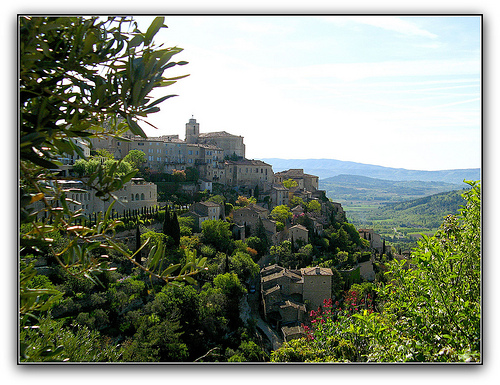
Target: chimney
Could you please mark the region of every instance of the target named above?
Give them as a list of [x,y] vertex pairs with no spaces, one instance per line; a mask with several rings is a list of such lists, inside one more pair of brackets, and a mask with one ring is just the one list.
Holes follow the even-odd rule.
[[320,275],[320,267],[316,266],[315,269],[315,273],[316,275]]

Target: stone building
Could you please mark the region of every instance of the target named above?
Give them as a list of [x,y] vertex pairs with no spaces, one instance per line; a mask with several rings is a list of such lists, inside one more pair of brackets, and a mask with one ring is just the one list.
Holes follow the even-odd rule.
[[273,185],[273,174],[272,166],[260,160],[240,159],[242,160],[225,160],[225,178],[223,183],[229,186],[236,187],[244,187],[253,190],[258,186],[261,192],[269,192]]
[[312,193],[318,190],[319,182],[319,177],[314,175],[304,173],[304,169],[290,169],[285,171],[274,173],[274,183],[281,184],[285,181],[291,179],[297,182],[298,186],[297,187],[298,190],[305,190]]
[[245,225],[249,226],[253,231],[258,224],[259,218],[263,220],[267,219],[269,212],[268,210],[256,204],[251,204],[245,207],[233,210],[233,222],[239,225]]
[[308,243],[308,234],[309,232],[305,226],[298,224],[289,228],[289,239],[292,240],[293,238],[294,242],[302,241],[304,245]]
[[261,292],[265,317],[281,322],[283,324],[303,321],[306,310],[304,303],[308,302],[313,310],[323,305],[323,301],[331,298],[332,282],[333,273],[331,269],[318,267],[304,268],[297,270],[290,270],[276,264],[263,268],[260,273],[261,277]]
[[288,205],[289,201],[289,190],[283,186],[281,185],[273,185],[271,189],[270,195],[271,205],[273,208],[280,205]]
[[[145,182],[143,178],[132,178],[132,180],[124,184],[122,188],[112,193],[118,198],[111,211],[120,215],[129,210],[141,210],[144,208],[156,207],[158,203],[157,200],[157,186],[153,183]],[[85,184],[83,180],[62,180],[58,182],[61,186],[67,198],[73,201],[68,203],[69,209],[75,211],[81,209],[83,214],[88,217],[92,214],[100,212],[106,212],[113,200],[104,201],[96,196],[96,191],[88,188]]]
[[303,268],[300,270],[303,278],[303,290],[302,294],[304,302],[309,301],[312,307],[315,308],[322,306],[325,299],[330,299],[332,295],[331,291],[332,289],[332,278],[333,274],[330,268],[312,267],[310,268]]
[[218,220],[224,217],[224,210],[222,206],[214,202],[207,201],[205,202],[199,202],[195,203],[190,207],[189,212],[182,216],[188,216],[194,218],[195,222],[195,231],[201,231],[202,223],[207,220]]
[[212,145],[221,148],[227,156],[234,156],[245,158],[245,152],[244,137],[231,134],[224,131],[205,133],[200,133],[200,129],[199,125],[194,118],[191,118],[187,124],[186,122],[186,143],[193,144],[197,144]]
[[376,250],[380,253],[383,253],[383,241],[380,236],[379,234],[375,233],[373,229],[358,229],[358,230],[360,237],[365,239],[369,241],[370,243],[370,247]]

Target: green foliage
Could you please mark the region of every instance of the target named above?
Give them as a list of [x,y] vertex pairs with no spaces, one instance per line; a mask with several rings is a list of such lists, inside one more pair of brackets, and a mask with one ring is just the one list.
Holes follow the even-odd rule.
[[256,236],[252,236],[252,237],[247,238],[245,242],[246,242],[247,246],[257,251],[258,255],[258,256],[262,256],[266,253],[267,249],[267,244],[266,240]]
[[283,182],[283,186],[288,189],[290,189],[298,186],[298,184],[295,180],[291,179],[289,179],[284,181]]
[[[149,95],[153,89],[173,84],[177,79],[164,78],[163,72],[172,66],[186,64],[185,62],[169,62],[173,55],[182,51],[178,48],[159,48],[153,42],[154,35],[163,25],[163,18],[156,18],[151,28],[143,34],[131,18],[65,17],[34,17],[24,16],[19,18],[20,70],[20,168],[21,224],[31,224],[31,230],[20,235],[21,253],[35,252],[48,254],[66,270],[95,280],[97,274],[110,268],[106,260],[95,256],[95,250],[104,245],[111,248],[116,247],[111,238],[119,221],[110,220],[111,205],[107,213],[100,213],[96,224],[92,226],[81,225],[82,211],[70,211],[68,204],[73,202],[67,197],[56,171],[59,165],[58,158],[73,155],[85,157],[78,143],[89,142],[90,137],[120,137],[128,128],[135,134],[145,136],[137,121],[159,110],[157,105],[171,96],[165,96],[153,101]],[[97,190],[96,196],[110,200],[113,191],[121,188],[136,172],[126,168],[125,163],[108,159],[89,174],[88,186]],[[31,290],[27,290],[21,286],[22,315],[41,306]],[[63,250],[57,250],[51,235],[55,232],[63,234],[67,242]]]
[[115,362],[120,360],[121,352],[118,346],[114,345],[109,338],[102,338],[99,332],[90,330],[84,326],[77,327],[76,331],[72,331],[68,328],[64,327],[62,321],[55,321],[48,318],[42,318],[38,326],[26,326],[21,329],[20,336],[20,362],[59,362],[63,361],[76,362]]
[[255,204],[256,203],[256,199],[255,197],[251,197],[239,196],[235,203],[239,206],[241,207],[245,207],[251,204]]
[[293,196],[289,201],[289,206],[293,208],[299,205],[304,206],[306,205],[304,201],[301,197],[295,196]]
[[123,160],[128,163],[135,169],[141,169],[143,165],[146,161],[146,156],[144,152],[139,150],[133,149],[127,153]]
[[237,275],[240,281],[244,282],[251,278],[254,278],[259,273],[260,269],[258,265],[253,261],[250,255],[245,252],[237,251],[230,259],[230,264],[231,268]]
[[133,339],[126,342],[124,347],[123,360],[126,362],[183,362],[188,356],[188,350],[186,344],[181,341],[182,332],[180,332],[180,327],[178,321],[167,319],[162,320],[154,314],[147,316],[143,316],[143,319]]
[[463,190],[455,190],[457,191],[444,192],[398,203],[392,203],[356,209],[346,207],[347,211],[352,223],[359,227],[368,225],[375,228],[377,232],[387,238],[389,238],[394,242],[400,242],[407,241],[410,237],[410,233],[428,233],[433,234],[447,215],[454,214],[465,202],[462,196]]
[[230,230],[230,225],[228,222],[220,220],[207,220],[202,223],[202,238],[204,243],[211,245],[216,248],[216,250],[224,252],[231,252],[233,247],[234,247],[232,238],[232,234]]
[[310,212],[320,213],[321,211],[321,205],[319,201],[316,200],[312,200],[308,202],[307,207],[307,211]]
[[[377,304],[373,303],[371,297],[374,288],[372,284],[353,285],[344,300],[344,308],[326,306],[323,313],[313,313],[313,328],[308,333],[308,338],[285,344],[271,356],[271,361],[348,361],[393,362],[481,362],[480,340],[481,322],[481,260],[481,207],[479,182],[468,182],[472,188],[463,194],[467,202],[458,216],[448,216],[434,237],[424,237],[413,252],[411,260],[393,260],[388,265],[388,282],[377,287]],[[377,307],[381,312],[374,312]]]
[[273,220],[278,221],[284,223],[286,223],[288,219],[292,218],[292,214],[289,207],[285,205],[278,205],[280,206],[276,206],[271,212],[270,215]]

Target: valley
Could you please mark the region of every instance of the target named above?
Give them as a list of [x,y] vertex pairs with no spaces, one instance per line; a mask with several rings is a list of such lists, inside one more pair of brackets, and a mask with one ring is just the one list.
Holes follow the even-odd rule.
[[392,181],[353,175],[341,175],[320,180],[320,188],[326,190],[327,197],[342,204],[346,213],[348,221],[358,228],[372,228],[397,250],[401,249],[408,250],[415,246],[420,234],[433,234],[440,225],[446,215],[456,213],[463,203],[462,192],[466,185],[441,182],[413,181]]

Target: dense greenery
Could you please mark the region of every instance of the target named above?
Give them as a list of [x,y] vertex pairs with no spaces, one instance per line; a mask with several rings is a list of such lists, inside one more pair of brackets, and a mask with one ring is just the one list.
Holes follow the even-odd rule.
[[325,302],[324,309],[310,314],[313,318],[311,328],[307,327],[308,337],[286,343],[278,350],[272,353],[271,361],[313,361],[440,362],[481,361],[481,195],[479,182],[470,182],[472,188],[463,194],[467,203],[457,216],[448,216],[434,237],[423,237],[413,252],[411,260],[394,260],[388,263],[387,283],[378,285],[375,291],[377,295],[376,300],[356,288],[352,288],[347,294],[343,303]]
[[[20,179],[20,261],[19,284],[20,304],[20,361],[38,361],[72,359],[91,361],[97,356],[87,349],[87,355],[72,356],[68,348],[75,345],[77,339],[89,334],[87,329],[77,327],[77,323],[103,327],[111,315],[106,308],[84,315],[63,331],[59,322],[54,323],[47,312],[56,305],[76,300],[62,296],[94,294],[92,287],[106,288],[114,271],[113,261],[125,262],[127,272],[134,266],[146,277],[168,284],[194,281],[193,276],[205,266],[193,251],[186,248],[182,250],[185,265],[179,264],[165,268],[160,264],[166,249],[162,243],[152,247],[143,265],[138,262],[137,255],[147,242],[132,252],[113,237],[121,222],[112,217],[112,203],[106,213],[99,213],[93,220],[83,217],[82,210],[70,211],[69,204],[80,205],[67,197],[59,173],[60,159],[78,155],[86,158],[80,147],[81,142],[90,144],[90,137],[112,137],[125,140],[121,135],[128,130],[137,135],[147,137],[139,124],[151,113],[159,111],[158,104],[175,95],[165,95],[153,101],[150,91],[171,85],[185,76],[166,78],[163,73],[169,68],[187,63],[171,61],[173,56],[181,52],[181,48],[167,48],[156,45],[153,40],[159,30],[166,27],[162,17],[156,18],[145,32],[140,31],[133,19],[126,17],[34,17],[24,16],[19,18]],[[100,151],[97,156],[103,159],[94,169],[85,170],[87,188],[95,190],[98,197],[107,200],[136,174],[137,170],[118,168],[127,162],[115,162]],[[97,333],[91,332],[87,347],[105,346],[107,340],[98,341]],[[41,278],[35,264],[47,263],[46,271],[52,278],[48,281]],[[108,353],[101,355],[104,361],[117,356]],[[173,321],[172,332],[175,337],[175,322]],[[122,298],[130,298],[130,294],[122,294]]]
[[[245,323],[240,317],[240,302],[246,291],[245,282],[257,276],[260,267],[253,261],[248,247],[244,242],[222,237],[230,246],[224,242],[206,243],[194,236],[183,236],[178,249],[171,243],[170,249],[164,249],[159,264],[169,269],[176,263],[184,264],[194,252],[207,260],[205,270],[197,275],[198,284],[190,279],[185,280],[193,285],[179,284],[174,286],[154,278],[138,268],[131,269],[130,263],[117,252],[111,251],[109,257],[114,270],[101,273],[98,277],[100,284],[78,276],[73,277],[55,264],[49,265],[46,275],[34,275],[27,280],[27,286],[54,290],[60,293],[60,297],[41,321],[41,327],[26,327],[22,329],[21,338],[23,342],[22,361],[66,360],[82,362],[134,362],[219,361],[262,361],[268,359],[268,355],[251,319]],[[162,239],[167,235],[144,228],[142,236],[153,244],[148,259],[159,243],[170,244]],[[84,335],[88,336],[83,346],[79,347],[76,340]],[[223,220],[211,225],[218,229],[225,229]],[[233,250],[232,254],[225,254],[220,248]]]

